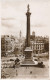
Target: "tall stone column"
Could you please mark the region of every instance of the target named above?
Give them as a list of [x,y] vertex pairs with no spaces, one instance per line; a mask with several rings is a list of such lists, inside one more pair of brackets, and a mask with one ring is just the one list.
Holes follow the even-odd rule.
[[29,10],[29,6],[28,4],[28,9],[26,14],[27,18],[27,29],[26,40],[26,46],[29,47],[30,45],[30,17],[31,13],[29,12],[30,8]]

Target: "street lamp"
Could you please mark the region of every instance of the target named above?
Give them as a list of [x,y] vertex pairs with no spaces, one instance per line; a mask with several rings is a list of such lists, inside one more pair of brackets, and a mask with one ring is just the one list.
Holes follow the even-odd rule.
[[34,42],[32,40],[32,60],[33,58],[33,46]]

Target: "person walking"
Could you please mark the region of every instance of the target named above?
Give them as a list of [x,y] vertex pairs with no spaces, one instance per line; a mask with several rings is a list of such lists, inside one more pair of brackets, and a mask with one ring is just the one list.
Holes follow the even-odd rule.
[[16,77],[18,74],[16,69],[16,71]]

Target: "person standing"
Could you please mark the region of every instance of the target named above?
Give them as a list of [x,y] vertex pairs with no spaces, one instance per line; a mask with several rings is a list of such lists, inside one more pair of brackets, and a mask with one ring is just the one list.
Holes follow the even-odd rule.
[[16,69],[16,71],[16,77],[18,74]]

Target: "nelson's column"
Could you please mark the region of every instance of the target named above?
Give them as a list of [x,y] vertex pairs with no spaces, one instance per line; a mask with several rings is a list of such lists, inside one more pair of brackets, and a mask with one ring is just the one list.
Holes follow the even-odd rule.
[[29,3],[28,5],[28,9],[26,14],[27,18],[27,29],[26,40],[26,46],[29,47],[30,45],[30,17],[31,13],[29,12],[30,8],[29,10]]
[[26,12],[27,20],[27,27],[26,40],[26,47],[24,51],[25,57],[25,59],[22,63],[22,65],[33,65],[32,56],[32,50],[30,44],[30,17],[31,13],[30,12],[29,5],[28,3],[27,10],[27,14]]

